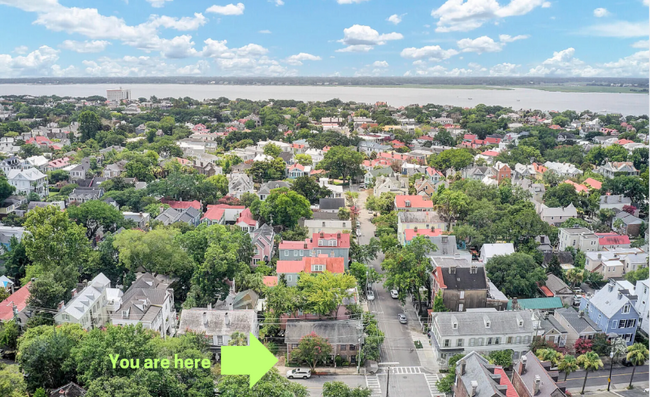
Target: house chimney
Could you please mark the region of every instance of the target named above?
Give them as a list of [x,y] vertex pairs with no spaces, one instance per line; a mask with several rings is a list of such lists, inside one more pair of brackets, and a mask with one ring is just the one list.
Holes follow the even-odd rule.
[[579,311],[578,315],[580,319],[581,318],[584,318],[584,311]]
[[524,374],[526,371],[527,359],[526,355],[525,355],[521,357],[520,372],[520,374]]
[[65,305],[65,303],[62,299],[61,303],[60,301],[57,307],[57,311],[58,309],[59,311],[63,309]]
[[602,254],[600,253],[598,253],[597,258],[600,259],[602,258]]
[[539,375],[535,375],[533,391],[533,395],[537,395],[539,393],[541,384],[541,378]]
[[341,238],[341,233],[339,233],[341,232],[337,233],[337,239],[340,240]]
[[460,362],[460,374],[461,376],[465,375],[466,367],[466,361],[463,359],[461,359]]
[[415,234],[416,232],[417,234],[418,228],[416,225],[413,230],[414,230]]
[[470,396],[472,397],[476,396],[477,392],[478,384],[478,382],[474,380],[472,380],[471,383],[471,391]]
[[207,312],[203,312],[202,315],[203,326],[207,328],[208,324]]
[[208,303],[207,308],[208,310],[212,310],[212,303]]
[[621,202],[622,200],[622,195],[618,195],[618,202]]
[[320,234],[320,238],[324,238],[324,232],[321,232]]
[[75,287],[72,291],[71,295],[73,296],[71,297],[75,297],[77,293],[77,289]]
[[307,243],[304,243],[304,249],[308,249],[308,247]]
[[231,321],[230,320],[229,315],[228,317],[228,313],[227,311],[224,315],[224,322],[226,326],[230,326]]

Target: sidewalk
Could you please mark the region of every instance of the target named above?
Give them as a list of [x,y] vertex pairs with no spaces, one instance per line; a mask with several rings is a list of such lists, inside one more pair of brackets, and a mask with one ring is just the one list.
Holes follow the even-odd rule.
[[419,341],[422,345],[422,349],[415,349],[417,353],[420,364],[425,370],[433,374],[438,374],[440,369],[436,360],[435,359],[428,337],[420,332],[411,330],[410,333],[413,341]]
[[[357,375],[357,365],[351,365],[347,367],[316,367],[315,372],[321,374],[322,376],[341,375]],[[287,371],[298,368],[299,367],[285,367],[285,360],[284,356],[279,357],[278,363],[274,366],[279,372],[282,376],[286,375]],[[364,375],[365,373],[365,369],[362,365],[359,370],[359,374]],[[312,377],[317,377],[320,375],[313,374]],[[300,368],[309,368],[304,366]]]
[[[584,396],[599,397],[614,397],[627,395],[628,397],[631,391],[627,390],[628,383],[621,383],[619,384],[612,384],[609,393],[607,390],[607,385],[591,386],[586,386]],[[650,383],[648,382],[635,382],[633,391],[640,392],[639,395],[646,394],[642,391],[649,387]],[[580,386],[576,388],[566,388],[573,396],[579,396],[582,389]]]

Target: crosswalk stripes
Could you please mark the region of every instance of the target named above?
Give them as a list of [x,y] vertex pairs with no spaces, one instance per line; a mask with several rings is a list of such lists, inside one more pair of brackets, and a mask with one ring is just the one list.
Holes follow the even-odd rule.
[[382,396],[380,384],[379,379],[377,375],[365,375],[366,383],[367,388],[371,390],[371,397],[380,397]]
[[440,392],[436,387],[436,383],[440,378],[441,377],[437,374],[427,374],[425,373],[424,375],[430,392],[432,397],[444,397],[445,393]]
[[391,367],[390,369],[392,374],[421,374],[422,372],[422,367],[417,367],[414,366],[410,367]]

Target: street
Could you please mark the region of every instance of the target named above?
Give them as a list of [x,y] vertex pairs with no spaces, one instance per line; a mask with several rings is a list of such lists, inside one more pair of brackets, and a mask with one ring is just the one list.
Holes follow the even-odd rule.
[[[607,385],[610,368],[607,366],[599,371],[589,373],[587,380],[587,386],[594,386]],[[632,371],[632,367],[614,367],[612,374],[612,384],[628,384],[629,382]],[[584,371],[580,370],[569,375],[565,386],[572,389],[577,388],[581,388],[583,383],[585,374]],[[649,366],[647,365],[637,367],[634,378],[634,382],[647,382],[648,380]],[[564,381],[564,374],[560,373],[559,381]]]

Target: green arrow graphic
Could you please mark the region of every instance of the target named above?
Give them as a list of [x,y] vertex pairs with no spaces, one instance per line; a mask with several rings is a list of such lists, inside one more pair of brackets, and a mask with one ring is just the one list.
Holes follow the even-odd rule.
[[250,332],[249,342],[250,340],[250,346],[223,346],[221,349],[221,375],[250,375],[250,389],[277,363],[278,359]]

